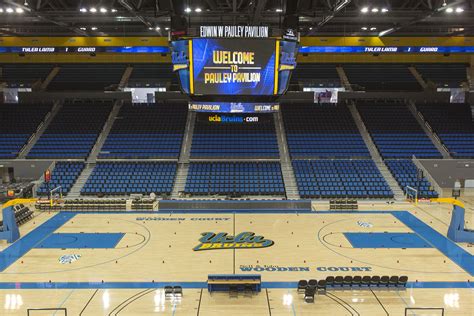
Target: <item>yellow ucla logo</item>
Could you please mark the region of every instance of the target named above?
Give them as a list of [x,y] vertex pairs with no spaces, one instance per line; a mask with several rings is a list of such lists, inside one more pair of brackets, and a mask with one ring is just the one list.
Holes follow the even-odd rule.
[[200,244],[193,248],[194,251],[210,250],[221,249],[238,249],[261,248],[269,247],[273,245],[274,241],[266,239],[262,236],[255,235],[255,233],[251,232],[243,232],[235,236],[230,236],[226,233],[221,232],[216,234],[212,232],[206,232],[201,234],[202,236],[199,240]]

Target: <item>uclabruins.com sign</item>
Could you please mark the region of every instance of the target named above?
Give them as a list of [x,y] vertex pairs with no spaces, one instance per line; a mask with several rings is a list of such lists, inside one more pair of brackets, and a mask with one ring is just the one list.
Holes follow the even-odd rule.
[[199,240],[200,244],[193,248],[194,251],[210,250],[221,249],[238,249],[261,248],[271,247],[274,243],[272,240],[266,239],[262,236],[258,236],[251,232],[243,232],[235,236],[230,236],[226,233],[221,233],[206,232],[201,234],[202,236]]

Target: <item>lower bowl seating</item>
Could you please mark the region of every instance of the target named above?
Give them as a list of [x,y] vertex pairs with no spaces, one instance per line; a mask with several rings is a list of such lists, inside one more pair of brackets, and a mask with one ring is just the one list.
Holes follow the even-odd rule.
[[196,195],[285,195],[285,190],[281,171],[280,164],[276,162],[240,162],[236,163],[232,162],[219,163],[191,163],[185,187],[185,193]]
[[63,194],[67,195],[81,173],[85,166],[84,162],[57,162],[51,174],[51,180],[48,185],[48,183],[42,183],[38,189],[37,194],[41,196],[45,196],[48,195],[49,191],[60,186]]
[[418,198],[437,198],[438,194],[432,187],[431,183],[424,177],[418,184],[417,173],[418,173],[416,165],[410,160],[386,160],[385,162],[391,172],[397,181],[400,187],[404,190],[408,186],[409,186],[418,190]]
[[152,193],[159,194],[169,194],[172,190],[177,167],[176,163],[172,162],[101,162],[96,165],[85,185],[81,190],[81,195],[118,195],[141,194],[148,194]]
[[303,198],[393,198],[393,193],[375,164],[372,160],[294,160],[293,166],[300,195]]

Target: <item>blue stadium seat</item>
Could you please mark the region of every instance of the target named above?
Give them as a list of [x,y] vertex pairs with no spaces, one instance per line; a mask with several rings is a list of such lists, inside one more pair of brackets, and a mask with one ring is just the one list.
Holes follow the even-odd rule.
[[276,162],[222,162],[206,163],[191,163],[190,166],[185,188],[185,192],[194,195],[285,195],[285,190],[281,171],[280,164]]
[[393,193],[375,164],[372,160],[293,160],[293,167],[300,195],[303,198],[393,198]]
[[57,162],[51,174],[51,180],[48,184],[43,182],[37,190],[37,194],[40,196],[46,196],[49,194],[49,190],[51,190],[59,186],[61,186],[62,191],[64,195],[67,195],[81,173],[85,166],[84,162]]
[[370,158],[370,154],[347,107],[343,105],[339,105],[295,104],[283,104],[281,108],[282,112],[290,155],[293,159],[312,158]]
[[474,158],[474,126],[472,118],[471,108],[469,104],[426,104],[422,105],[417,105],[418,110],[420,111],[425,119],[439,137],[441,141],[446,147],[454,158]]
[[105,123],[112,108],[112,104],[64,104],[47,128],[28,154],[27,158],[35,159],[42,158],[77,158],[84,159],[88,157]]
[[147,194],[153,193],[158,194],[169,194],[172,190],[177,168],[176,162],[98,162],[81,191],[81,195],[99,195],[97,194],[112,195]]
[[274,122],[272,114],[259,114],[259,122],[236,124],[238,123],[223,123],[209,122],[208,118],[214,114],[197,113],[193,138],[191,149],[191,158],[198,158],[279,158],[279,150],[275,130]]
[[5,159],[12,159],[16,158],[21,150],[26,144],[31,136],[37,129],[39,125],[44,119],[46,115],[51,109],[51,105],[29,104],[2,104],[0,107],[0,158]]
[[418,190],[418,198],[437,198],[438,194],[432,187],[430,182],[424,177],[418,184],[417,175],[417,168],[415,164],[410,160],[405,160],[385,160],[385,162],[391,172],[397,181],[399,185],[404,191],[407,186],[409,186]]
[[169,105],[159,104],[129,104],[123,106],[119,113],[100,153],[99,158],[109,159],[113,158],[136,159],[159,158],[178,158],[180,153],[182,140],[186,122],[187,112],[187,106],[183,104],[173,104]]
[[381,155],[384,159],[400,159],[404,158],[411,159],[414,154],[418,158],[443,158],[436,148],[405,104],[380,104],[376,103],[372,104],[368,103],[366,104],[359,104],[357,108],[373,140]]

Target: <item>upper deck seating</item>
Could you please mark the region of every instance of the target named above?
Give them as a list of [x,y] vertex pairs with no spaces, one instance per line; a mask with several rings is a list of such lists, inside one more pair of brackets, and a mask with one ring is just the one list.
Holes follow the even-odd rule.
[[7,86],[12,88],[31,87],[33,83],[44,80],[49,74],[53,68],[53,65],[49,64],[36,64],[26,63],[24,64],[4,64],[0,65],[0,82],[6,82]]
[[341,87],[340,78],[336,69],[337,65],[333,64],[319,63],[299,63],[291,75],[291,83],[296,84],[301,83],[306,85],[304,86],[312,86],[317,87],[321,86],[326,87]]
[[227,117],[234,116],[228,115],[197,113],[191,151],[191,157],[196,158],[210,158],[214,157],[225,158],[279,158],[279,152],[274,123],[273,114],[262,114],[258,115],[258,122],[239,122],[235,123],[217,122],[212,118],[217,117]]
[[415,66],[418,71],[422,76],[427,83],[432,82],[435,86],[440,87],[459,88],[463,82],[467,82],[467,64],[458,64],[435,63],[431,64],[416,64]]
[[419,158],[443,158],[436,148],[405,104],[368,104],[359,104],[357,108],[371,136],[381,155],[384,159],[391,158],[410,158],[414,155]]
[[474,158],[474,126],[472,116],[471,107],[467,104],[426,104],[424,105],[417,105],[418,110],[422,113],[424,118],[439,137],[441,141],[446,147],[454,158]]
[[60,66],[59,73],[54,78],[48,86],[48,90],[53,91],[70,91],[74,90],[103,91],[108,87],[114,86],[116,88],[118,85],[127,66],[123,64],[64,64]]
[[2,104],[0,107],[0,158],[7,159],[12,159],[17,157],[20,151],[26,144],[33,133],[37,130],[40,123],[44,120],[46,115],[51,109],[51,105],[29,104]]
[[90,153],[108,117],[112,108],[112,104],[105,104],[98,103],[94,104],[64,104],[47,128],[28,154],[26,158],[80,158],[85,159]]
[[186,122],[187,112],[186,106],[182,104],[155,104],[149,105],[145,104],[123,105],[119,113],[100,153],[98,158],[126,158],[130,159],[137,158],[141,159],[150,158],[178,158],[180,153],[182,140]]
[[281,108],[290,155],[293,159],[300,158],[371,158],[368,150],[349,111],[346,106],[342,105],[291,104],[283,104]]
[[422,87],[418,83],[416,79],[409,70],[407,65],[399,64],[344,64],[343,68],[350,83],[366,91],[421,91]]

